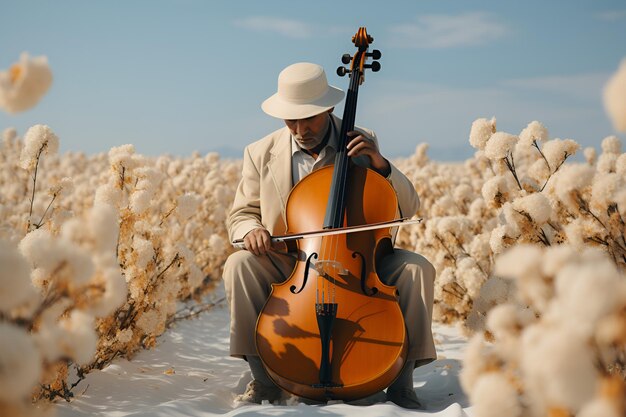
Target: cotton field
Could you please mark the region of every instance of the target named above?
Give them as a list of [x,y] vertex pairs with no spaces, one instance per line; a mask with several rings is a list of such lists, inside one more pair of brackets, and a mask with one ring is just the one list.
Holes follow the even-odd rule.
[[[429,160],[427,143],[418,145],[413,156],[393,161],[414,184],[420,198],[422,223],[398,230],[397,245],[425,255],[437,269],[435,321],[462,324],[468,336],[461,382],[478,416],[622,416],[626,414],[626,156],[618,136],[602,138],[599,148],[582,148],[574,139],[550,137],[549,127],[533,120],[520,132],[500,132],[496,119],[478,118],[469,128],[469,146],[476,148],[474,157],[461,163],[441,163]],[[106,154],[58,153],[60,140],[51,126],[35,125],[23,133],[7,127],[3,132],[0,159],[0,416],[45,415],[47,400],[72,397],[76,378],[108,365],[117,357],[131,358],[138,350],[153,347],[182,301],[199,300],[220,281],[223,262],[234,249],[228,242],[224,223],[240,178],[241,160],[222,160],[218,154],[145,158],[131,144],[113,148]],[[44,61],[29,61],[26,55],[22,66],[0,76],[0,105],[8,111],[19,111],[34,105],[51,83]],[[617,129],[624,129],[625,64],[605,89],[606,107]],[[30,73],[33,87],[16,88],[16,82]]]

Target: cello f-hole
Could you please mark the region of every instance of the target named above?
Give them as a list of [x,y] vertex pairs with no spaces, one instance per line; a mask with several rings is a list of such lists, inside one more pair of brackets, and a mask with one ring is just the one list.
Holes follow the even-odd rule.
[[361,260],[361,288],[363,293],[368,296],[373,296],[378,292],[378,288],[372,286],[371,292],[367,289],[366,282],[367,275],[366,272],[366,264],[365,257],[359,252],[353,252],[351,257],[356,258],[358,255]]
[[318,258],[318,254],[314,252],[307,258],[303,279],[302,284],[300,289],[296,291],[296,286],[292,285],[290,288],[291,293],[296,294],[300,293],[304,288],[306,284],[308,277],[309,271],[311,267],[311,258],[315,258],[316,259]]

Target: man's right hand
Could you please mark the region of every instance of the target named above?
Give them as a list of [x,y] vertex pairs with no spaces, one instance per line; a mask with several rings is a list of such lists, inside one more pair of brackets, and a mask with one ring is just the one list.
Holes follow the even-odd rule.
[[271,250],[271,236],[269,232],[263,228],[256,228],[247,233],[243,238],[245,249],[251,252],[256,256],[265,255]]

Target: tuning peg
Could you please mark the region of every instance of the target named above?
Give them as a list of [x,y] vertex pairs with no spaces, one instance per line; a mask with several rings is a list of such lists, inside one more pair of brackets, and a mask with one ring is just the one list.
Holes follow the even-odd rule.
[[341,66],[337,68],[337,75],[341,76],[342,77],[346,75],[349,71],[348,69],[342,66]]
[[381,68],[381,66],[379,62],[378,61],[374,61],[370,64],[368,64],[364,65],[365,68],[369,68],[374,72],[378,72]]
[[382,55],[380,51],[381,50],[374,50],[370,53],[366,53],[367,58],[368,57],[370,57],[375,60],[376,60],[380,59]]
[[349,64],[351,62],[352,58],[350,54],[343,54],[341,60],[343,64]]

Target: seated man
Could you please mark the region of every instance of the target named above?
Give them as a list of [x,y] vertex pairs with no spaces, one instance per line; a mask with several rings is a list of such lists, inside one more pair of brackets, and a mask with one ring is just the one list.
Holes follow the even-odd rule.
[[[259,403],[263,400],[275,401],[281,397],[281,391],[266,374],[255,346],[255,323],[274,283],[285,281],[294,268],[295,260],[293,256],[272,246],[271,236],[284,234],[286,230],[284,215],[287,197],[292,187],[305,176],[319,168],[334,163],[342,121],[332,114],[333,109],[344,97],[343,91],[328,85],[324,70],[318,65],[307,63],[296,63],[281,71],[278,80],[278,92],[264,102],[261,108],[269,115],[284,120],[286,126],[247,146],[244,152],[242,176],[227,223],[230,240],[243,239],[246,250],[235,252],[226,261],[223,274],[227,298],[231,309],[230,354],[248,361],[254,379],[239,399]],[[407,361],[399,376],[387,389],[387,399],[405,408],[419,408],[420,404],[413,388],[412,369],[436,359],[431,327],[435,269],[422,255],[396,248],[392,254],[385,257],[379,266],[379,276],[385,284],[397,286],[399,294],[399,303],[405,320],[409,345]],[[417,212],[419,200],[412,183],[380,154],[375,134],[369,130],[358,129],[349,133],[348,154],[356,164],[375,170],[389,181],[397,193],[400,213],[409,217]]]

